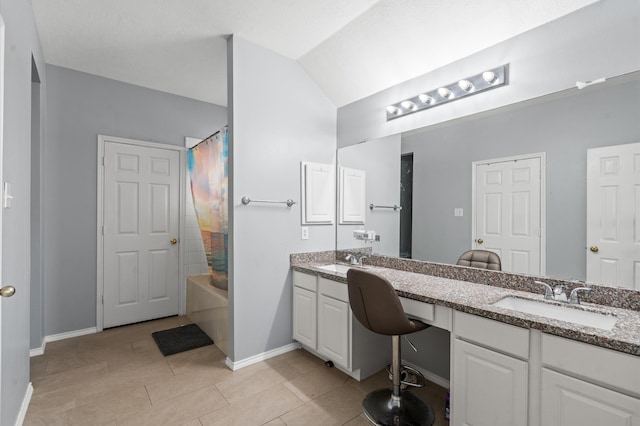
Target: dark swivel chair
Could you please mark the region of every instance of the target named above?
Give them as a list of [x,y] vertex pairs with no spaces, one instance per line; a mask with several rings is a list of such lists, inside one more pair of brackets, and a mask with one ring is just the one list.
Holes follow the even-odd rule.
[[501,262],[500,257],[495,253],[490,251],[477,249],[475,250],[470,250],[462,254],[458,260],[456,265],[499,271],[501,271]]
[[406,315],[395,291],[389,281],[374,274],[353,267],[347,273],[349,301],[353,314],[364,327],[376,333],[392,336],[392,389],[379,389],[368,394],[363,401],[363,412],[370,421],[377,425],[421,425],[431,426],[435,419],[433,409],[421,399],[408,391],[401,391],[401,353],[400,336],[425,329],[428,325],[415,320],[410,320]]

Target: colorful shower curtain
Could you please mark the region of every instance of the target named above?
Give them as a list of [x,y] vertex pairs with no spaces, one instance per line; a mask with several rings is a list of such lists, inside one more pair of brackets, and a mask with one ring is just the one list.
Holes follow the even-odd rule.
[[212,284],[218,288],[227,290],[228,285],[228,131],[226,126],[188,151],[188,164],[193,202],[203,241]]

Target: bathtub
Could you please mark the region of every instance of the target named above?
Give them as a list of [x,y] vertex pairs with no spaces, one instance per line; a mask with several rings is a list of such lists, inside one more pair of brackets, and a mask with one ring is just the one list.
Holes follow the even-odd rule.
[[228,292],[214,287],[210,284],[210,278],[209,274],[204,274],[200,275],[191,275],[187,277],[187,300],[186,309],[188,318],[194,323],[198,325],[209,337],[213,339],[215,345],[226,355],[228,351]]

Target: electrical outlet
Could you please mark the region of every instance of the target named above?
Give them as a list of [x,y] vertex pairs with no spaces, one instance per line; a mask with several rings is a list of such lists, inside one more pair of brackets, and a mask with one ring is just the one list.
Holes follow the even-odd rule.
[[301,229],[301,239],[304,240],[308,240],[309,238],[309,227],[305,226],[302,226]]
[[454,208],[454,216],[457,217],[462,217],[463,215],[463,208]]

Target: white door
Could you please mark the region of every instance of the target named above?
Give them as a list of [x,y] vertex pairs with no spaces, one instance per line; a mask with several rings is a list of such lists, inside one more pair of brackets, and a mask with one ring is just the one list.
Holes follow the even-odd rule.
[[542,228],[542,193],[543,183],[542,170],[543,154],[513,159],[501,159],[474,163],[474,236],[473,248],[493,251],[501,257],[502,271],[540,275],[544,275],[544,268]]
[[637,289],[640,290],[640,143],[591,149],[587,153],[587,281]]
[[312,349],[316,349],[317,313],[317,293],[294,285],[293,296],[293,338],[299,342],[307,346]]
[[[3,175],[3,171],[2,167],[3,163],[3,139],[4,101],[4,55],[5,33],[5,25],[1,15],[0,16],[0,185],[4,184]],[[0,297],[0,383],[2,383],[2,341],[2,305],[4,302],[5,297]],[[4,202],[0,207],[0,281],[2,278],[2,247],[3,243],[2,236],[2,211],[4,208]],[[0,190],[3,199],[5,195],[4,189]],[[2,409],[0,402],[0,420],[1,416]],[[5,285],[0,282],[0,286]]]
[[179,152],[174,150],[106,141],[104,147],[103,217],[104,224],[103,274],[104,328],[178,314],[179,308],[179,252],[177,243],[179,230],[179,195],[180,171]]

